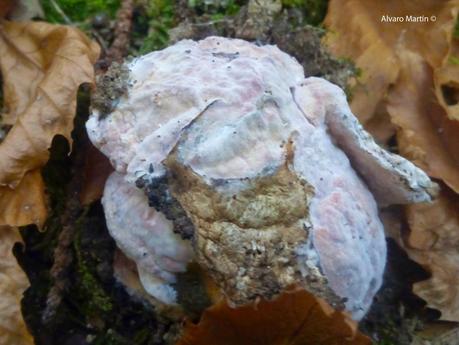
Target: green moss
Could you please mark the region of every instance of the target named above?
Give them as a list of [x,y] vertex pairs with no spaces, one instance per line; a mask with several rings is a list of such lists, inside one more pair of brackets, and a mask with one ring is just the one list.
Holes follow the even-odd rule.
[[105,334],[101,334],[95,337],[93,341],[91,343],[94,345],[120,345],[141,344],[134,340],[134,342],[122,336],[112,329],[109,329]]
[[397,345],[391,341],[387,340],[383,340],[379,342],[378,341],[377,345]]
[[81,300],[83,303],[82,308],[86,316],[98,316],[103,313],[110,312],[113,307],[111,300],[104,290],[100,282],[96,277],[96,273],[94,270],[94,265],[90,265],[84,251],[82,250],[81,243],[81,230],[84,225],[85,227],[85,218],[88,210],[86,209],[77,221],[75,225],[78,232],[77,237],[74,242],[74,247],[76,258],[76,263],[79,281],[78,290]]
[[459,39],[459,15],[456,19],[455,27],[454,28],[453,32],[453,36],[455,39]]
[[67,225],[75,226],[75,234],[72,244],[68,249],[71,254],[68,269],[56,279],[66,279],[65,287],[61,295],[62,299],[55,312],[48,319],[43,319],[51,287],[56,285],[56,280],[51,277],[50,270],[54,261],[54,251],[64,224],[62,223],[69,197],[69,184],[72,180],[72,174],[81,172],[81,170],[73,171],[78,157],[74,154],[82,149],[87,142],[84,124],[89,112],[89,87],[81,87],[78,94],[77,113],[75,120],[75,128],[72,133],[74,153],[68,155],[70,147],[66,139],[60,135],[54,138],[50,152],[50,159],[42,171],[49,199],[50,212],[45,228],[46,232],[38,232],[35,226],[24,227],[21,232],[26,245],[16,244],[14,252],[21,266],[26,273],[31,284],[24,294],[22,308],[25,321],[37,345],[54,345],[84,343],[89,342],[96,345],[150,345],[155,343],[170,326],[167,321],[162,321],[160,325],[152,308],[132,299],[114,279],[112,265],[115,245],[106,228],[102,205],[96,202],[77,216],[76,222]]
[[[145,6],[144,13],[137,15],[134,21],[134,47],[136,48],[131,51],[133,55],[144,54],[148,52],[165,48],[169,43],[169,38],[168,31],[178,24],[177,17],[181,17],[176,13],[177,5],[177,1],[171,0],[149,0]],[[245,3],[245,0],[219,0],[215,1],[201,0],[189,0],[186,8],[182,8],[185,12],[190,14],[187,18],[193,23],[194,17],[205,16],[209,20],[218,21],[228,16],[232,16],[239,12],[241,5]]]
[[282,0],[283,7],[288,8],[297,8],[301,10],[304,16],[305,23],[316,26],[319,26],[323,21],[325,17],[327,11],[328,5],[328,0]]
[[66,23],[64,17],[56,8],[53,3],[53,1],[72,22],[83,22],[97,13],[104,12],[113,18],[120,4],[120,0],[42,0],[42,4],[45,14],[45,19],[50,22],[55,23]]
[[458,57],[451,55],[450,57],[449,55],[448,62],[451,64],[455,65],[459,65],[459,57]]
[[221,19],[226,16],[231,16],[237,14],[241,6],[240,2],[233,0],[218,0],[214,1],[204,0],[188,0],[188,6],[196,11],[198,15],[209,14],[213,20]]
[[146,37],[141,37],[142,35],[137,34],[137,39],[141,38],[142,42],[137,53],[142,54],[155,50],[161,49],[167,46],[169,39],[168,30],[174,26],[174,4],[173,0],[150,0],[146,7],[146,12],[144,16],[139,16],[137,19],[139,26],[143,26],[148,28]]

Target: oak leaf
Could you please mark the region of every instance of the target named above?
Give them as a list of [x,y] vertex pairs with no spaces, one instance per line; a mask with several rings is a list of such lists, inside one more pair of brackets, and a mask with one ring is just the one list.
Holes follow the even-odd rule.
[[[440,310],[442,320],[459,321],[459,282],[456,278],[459,273],[459,257],[457,253],[459,222],[457,217],[459,204],[459,117],[459,41],[453,34],[459,7],[459,0],[440,1],[426,0],[417,1],[401,0],[376,1],[354,0],[345,1],[331,0],[325,23],[331,32],[326,40],[329,47],[336,55],[351,57],[362,70],[362,76],[354,88],[352,108],[371,132],[381,132],[383,127],[388,139],[387,122],[378,121],[379,114],[389,115],[390,124],[396,129],[397,148],[400,153],[425,170],[430,176],[442,181],[439,199],[432,204],[406,206],[406,215],[409,227],[409,234],[390,234],[403,245],[409,256],[432,274],[431,278],[414,285],[413,291],[427,301],[428,306]],[[403,21],[393,22],[400,17]]]
[[[407,218],[410,230],[404,247],[411,259],[422,265],[431,275],[430,279],[414,284],[413,292],[425,300],[428,306],[440,310],[442,320],[459,321],[459,282],[457,278],[459,273],[459,256],[456,249],[459,244],[459,194],[459,158],[457,148],[459,144],[459,122],[454,117],[454,113],[444,101],[439,87],[435,87],[435,76],[442,81],[440,75],[451,69],[442,65],[434,71],[418,53],[406,51],[399,55],[402,69],[396,84],[388,97],[388,110],[394,123],[399,128],[397,138],[400,153],[428,172],[430,176],[443,180],[446,185],[441,185],[443,191],[433,204],[411,205],[407,206]],[[454,78],[454,73],[449,74]]]
[[7,187],[0,187],[0,224],[7,224],[11,226],[20,226],[28,224],[35,224],[41,228],[47,216],[45,189],[40,171],[37,169],[26,174],[19,184],[14,190]]
[[2,125],[11,127],[6,137],[0,144],[0,205],[0,224],[5,224],[18,226],[33,223],[41,226],[46,216],[46,208],[43,183],[38,170],[47,162],[49,155],[48,150],[55,135],[64,135],[70,142],[76,108],[77,90],[82,83],[92,83],[94,79],[93,65],[99,54],[99,47],[76,28],[37,22],[16,22],[0,21],[0,65],[3,82],[4,112],[0,115]]
[[459,96],[458,92],[459,84],[459,39],[455,38],[452,42],[449,58],[440,68],[435,69],[434,74],[434,82],[436,95],[439,102],[445,109],[449,118],[452,120],[459,120]]
[[[73,28],[37,22],[14,23],[0,19],[0,66],[3,83],[4,110],[0,117],[1,127],[11,127],[5,138],[0,143],[0,225],[19,226],[33,223],[41,227],[45,221],[47,210],[45,188],[40,169],[47,161],[49,156],[49,148],[54,137],[59,134],[70,140],[76,108],[76,97],[79,86],[83,83],[92,83],[94,78],[93,65],[99,54],[99,48],[77,29]],[[16,229],[2,226],[0,230],[0,319],[0,343],[7,345],[33,344],[33,340],[26,330],[20,310],[20,301],[22,293],[28,284],[26,277],[17,264],[11,251],[14,243],[20,239]]]
[[388,96],[387,108],[393,122],[398,128],[397,140],[400,153],[427,172],[432,177],[441,179],[452,189],[459,193],[459,159],[455,158],[453,152],[458,149],[450,146],[446,140],[444,128],[455,129],[454,137],[459,136],[459,122],[449,119],[443,107],[437,102],[433,87],[433,70],[422,56],[418,53],[406,50],[399,54],[399,64],[402,68],[396,83]]
[[93,65],[99,54],[98,46],[77,29],[69,27],[37,22],[16,23],[3,21],[0,30],[0,65],[2,73],[6,113],[2,114],[4,124],[13,126],[0,146],[0,184],[16,187],[26,172],[42,167],[49,157],[48,149],[54,136],[60,134],[71,140],[70,135],[73,128],[78,87],[83,83],[92,83],[94,78]]
[[445,186],[438,198],[432,203],[427,204],[411,205],[407,207],[407,219],[411,230],[406,239],[406,249],[410,257],[423,266],[431,273],[431,277],[427,280],[416,283],[413,288],[414,292],[428,302],[428,306],[442,311],[441,320],[459,321],[459,298],[458,294],[459,278],[459,254],[457,250],[459,246],[459,196]]
[[83,175],[83,181],[80,193],[79,194],[80,202],[84,205],[88,205],[101,198],[105,187],[105,183],[109,176],[114,170],[108,158],[92,145],[87,149],[86,159],[82,173]]
[[435,69],[433,77],[435,93],[439,103],[445,111],[445,115],[435,121],[439,134],[454,160],[454,161],[459,162],[459,79],[459,38],[455,37],[452,42],[451,49],[448,59],[441,67]]
[[[338,56],[351,58],[362,71],[362,76],[353,89],[352,110],[364,124],[372,117],[378,104],[386,96],[389,86],[395,82],[400,70],[398,62],[398,51],[408,49],[419,52],[431,66],[438,67],[442,65],[447,57],[459,4],[457,0],[444,1],[428,0],[414,1],[404,0],[371,1],[363,0],[331,0],[325,20],[325,25],[331,31],[325,40],[332,53]],[[406,15],[416,17],[423,16],[429,18],[427,22],[415,23],[406,20]],[[404,20],[400,22],[387,22],[384,16],[393,18],[401,16]],[[429,19],[435,15],[435,21]]]
[[12,252],[13,244],[21,241],[18,229],[12,228],[0,227],[0,321],[0,344],[5,345],[32,345],[33,341],[25,326],[20,309],[20,302],[22,294],[29,284],[26,276],[19,266]]
[[272,301],[261,300],[256,304],[232,309],[226,302],[221,301],[206,310],[203,314],[199,323],[194,325],[190,320],[186,324],[182,336],[176,345],[251,345],[255,344],[276,345],[314,345],[351,344],[362,345],[371,343],[368,338],[357,332],[355,322],[346,314],[335,310],[322,300],[303,290],[291,292],[285,292]]
[[2,0],[0,3],[0,19],[3,18],[4,18],[14,9],[15,5],[15,1],[13,0]]

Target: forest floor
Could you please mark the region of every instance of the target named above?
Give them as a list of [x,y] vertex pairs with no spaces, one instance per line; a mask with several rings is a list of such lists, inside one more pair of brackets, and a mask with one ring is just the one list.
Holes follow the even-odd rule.
[[[88,158],[95,154],[90,146],[83,125],[89,115],[90,100],[88,87],[82,86],[79,91],[72,152],[67,141],[58,135],[53,141],[50,158],[42,172],[50,198],[51,211],[43,232],[37,232],[34,226],[23,227],[21,232],[25,245],[16,244],[15,253],[31,284],[22,302],[23,317],[38,345],[108,344],[127,345],[162,344],[175,333],[174,323],[155,314],[151,307],[133,298],[114,280],[112,267],[116,245],[107,232],[100,202],[96,201],[89,205],[81,205],[77,196],[83,183],[80,172],[88,169]],[[113,51],[117,23],[116,17],[120,4],[118,0],[96,1],[72,0],[43,0],[44,19],[49,22],[77,26],[102,47],[102,56],[97,66],[103,71],[112,60],[119,60],[120,55],[127,58],[159,49],[184,38],[199,39],[211,35],[242,38],[264,44],[274,44],[297,59],[304,67],[306,75],[323,77],[341,86],[352,98],[352,89],[348,87],[348,79],[360,73],[350,60],[333,58],[321,44],[325,31],[321,24],[327,12],[327,0],[244,1],[240,0],[141,0],[131,4],[132,18],[125,19],[131,27],[127,40]],[[360,324],[361,331],[369,336],[379,345],[395,345],[414,344],[417,333],[438,317],[438,313],[425,307],[425,303],[411,292],[412,283],[428,278],[428,274],[418,265],[410,260],[394,241],[388,239],[389,257],[383,286],[375,299],[372,309]],[[107,165],[103,165],[100,169],[108,171]],[[401,212],[395,208],[390,212]]]

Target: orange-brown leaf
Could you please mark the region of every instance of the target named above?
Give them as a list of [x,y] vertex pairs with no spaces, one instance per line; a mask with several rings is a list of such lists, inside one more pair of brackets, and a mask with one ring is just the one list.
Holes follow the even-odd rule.
[[446,148],[453,157],[456,162],[459,162],[459,75],[459,39],[455,38],[452,43],[451,51],[448,59],[443,66],[434,70],[434,81],[435,93],[439,103],[445,111],[442,116],[435,119],[435,124]]
[[[357,0],[331,0],[326,18],[324,23],[330,31],[326,41],[331,51],[338,56],[351,58],[362,71],[362,76],[353,90],[353,99],[351,105],[353,112],[364,122],[368,121],[373,115],[378,104],[386,96],[389,86],[396,81],[400,68],[398,62],[398,52],[407,49],[419,52],[432,67],[440,67],[447,57],[459,4],[457,0],[444,1],[430,0],[413,1],[409,0],[393,0],[379,1]],[[383,15],[405,17],[406,15],[431,17],[435,16],[436,20],[419,23],[413,23],[406,20],[402,22],[382,22]]]
[[40,229],[46,218],[47,213],[46,204],[46,199],[43,180],[39,169],[27,173],[18,185],[14,190],[7,187],[0,187],[0,225],[21,226],[32,224],[36,224]]
[[80,193],[80,202],[84,205],[88,205],[101,198],[107,178],[114,170],[106,156],[101,153],[98,149],[91,145],[88,150],[86,158],[85,167],[84,171],[82,173],[84,174],[83,183]]
[[411,230],[406,239],[407,244],[406,249],[411,258],[425,267],[432,275],[430,279],[414,284],[413,291],[428,302],[428,306],[440,310],[442,320],[459,321],[459,296],[457,292],[459,284],[459,254],[457,250],[459,243],[459,196],[444,185],[438,198],[432,203],[416,205],[410,205],[407,209],[407,219]]
[[[368,1],[364,0],[331,0],[326,20],[326,24],[331,31],[327,40],[330,48],[336,55],[351,57],[362,70],[362,76],[354,90],[352,108],[372,133],[378,133],[384,141],[390,134],[390,127],[377,116],[388,112],[392,125],[397,129],[397,140],[399,152],[422,168],[431,176],[443,181],[441,196],[432,204],[407,206],[407,214],[410,231],[405,247],[410,257],[422,265],[432,273],[432,278],[414,285],[414,291],[427,301],[428,305],[441,311],[443,320],[459,321],[459,279],[459,256],[456,251],[459,240],[458,199],[459,185],[459,40],[453,37],[459,6],[459,0],[440,1],[432,0],[411,1],[406,0]],[[396,226],[391,234],[402,245],[402,237],[396,232],[401,228]],[[403,22],[385,22],[383,16],[394,18],[403,17]],[[418,22],[409,21],[409,16],[421,16],[422,20]]]
[[0,224],[18,226],[34,223],[41,227],[46,217],[46,202],[43,183],[39,169],[47,162],[49,155],[48,150],[55,135],[61,134],[70,140],[70,134],[73,128],[78,87],[83,83],[94,82],[93,64],[99,55],[99,47],[76,28],[37,22],[10,22],[2,20],[0,24],[0,65],[3,82],[4,111],[0,118],[2,124],[12,126],[6,137],[0,144]]
[[226,302],[222,301],[214,305],[205,311],[199,324],[186,323],[182,336],[176,345],[251,345],[255,344],[274,345],[318,345],[371,344],[370,340],[356,331],[356,324],[346,314],[334,310],[322,300],[317,298],[305,291],[297,291],[284,293],[272,301],[261,300],[258,304],[234,308],[229,307]]
[[34,343],[25,325],[21,314],[20,303],[24,290],[28,287],[29,283],[26,276],[19,266],[12,252],[12,249],[15,242],[22,242],[18,230],[14,228],[0,227],[0,321],[0,344],[5,345],[31,345]]
[[3,0],[1,1],[0,2],[0,19],[3,18],[5,18],[13,9],[15,5],[15,1],[13,0]]
[[4,85],[4,104],[7,112],[2,115],[2,122],[13,126],[5,139],[0,145],[0,185],[16,186],[27,172],[42,167],[47,160],[49,155],[48,149],[54,136],[60,134],[70,139],[75,112],[78,87],[83,83],[92,83],[94,78],[93,65],[99,54],[99,47],[76,28],[37,22],[23,22],[19,23],[4,21],[0,22],[0,64]]
[[400,56],[402,70],[395,86],[388,97],[388,111],[393,121],[399,129],[397,138],[398,140],[400,153],[425,170],[430,176],[441,179],[452,189],[459,193],[459,162],[452,153],[451,148],[446,145],[443,128],[450,126],[457,129],[455,136],[459,136],[459,129],[457,121],[448,119],[444,109],[437,103],[433,87],[433,70],[419,53],[404,51]]

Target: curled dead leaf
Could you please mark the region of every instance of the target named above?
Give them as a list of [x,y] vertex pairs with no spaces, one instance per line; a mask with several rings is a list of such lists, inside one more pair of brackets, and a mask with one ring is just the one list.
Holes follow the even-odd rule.
[[438,101],[446,113],[437,119],[435,123],[437,127],[445,146],[449,149],[449,154],[454,158],[455,162],[459,162],[459,79],[459,38],[453,40],[449,57],[443,66],[434,70],[434,82],[435,92]]
[[98,149],[91,145],[88,149],[84,166],[83,176],[83,184],[80,193],[79,192],[80,202],[84,205],[88,205],[102,197],[103,192],[106,180],[114,169],[111,165],[107,157],[101,153]]
[[431,203],[426,203],[413,205],[409,205],[406,209],[408,223],[411,230],[406,240],[406,244],[411,248],[426,251],[449,249],[453,249],[459,247],[459,196],[444,186],[438,198]]
[[431,274],[431,278],[415,284],[413,289],[416,294],[427,301],[429,307],[441,310],[441,320],[459,321],[459,297],[457,291],[459,284],[459,254],[457,250],[459,243],[459,196],[443,185],[442,191],[438,198],[432,203],[427,204],[411,205],[407,207],[407,219],[411,230],[406,239],[406,250],[411,258],[426,268]]
[[434,74],[434,82],[436,94],[440,104],[446,109],[448,116],[451,120],[459,120],[459,66],[459,39],[454,39],[452,43],[449,59],[439,68],[435,69]]
[[[335,54],[352,58],[362,70],[362,75],[354,89],[352,107],[371,132],[385,132],[384,138],[388,138],[387,122],[381,122],[378,114],[389,114],[391,123],[397,131],[398,151],[423,169],[431,176],[444,182],[439,199],[431,204],[406,206],[406,214],[410,231],[404,242],[399,234],[391,233],[405,248],[411,258],[425,267],[433,275],[430,279],[415,284],[414,292],[427,301],[428,305],[441,311],[443,320],[459,321],[459,282],[457,278],[459,271],[459,259],[457,248],[459,241],[458,200],[459,186],[459,79],[459,41],[453,37],[459,5],[458,0],[442,1],[427,0],[417,1],[379,1],[351,0],[347,1],[331,0],[325,23],[331,31],[327,38],[328,45]],[[408,16],[429,18],[423,21],[408,20]],[[395,22],[389,18],[402,17],[405,21]],[[431,20],[433,15],[437,21]]]
[[[362,71],[362,76],[353,89],[353,97],[351,105],[353,112],[365,123],[372,117],[379,102],[384,99],[388,91],[389,86],[396,81],[400,68],[397,55],[400,50],[407,49],[419,52],[431,66],[438,67],[442,65],[448,54],[459,3],[457,0],[446,1],[426,0],[417,1],[403,0],[372,1],[362,0],[351,0],[347,1],[331,0],[325,21],[325,25],[330,31],[326,38],[326,42],[331,52],[337,56],[351,58]],[[407,16],[436,16],[436,21],[430,21],[419,23],[414,23],[407,20],[400,22],[385,22],[382,16],[401,17]]]
[[459,160],[456,160],[452,152],[458,148],[449,147],[445,138],[445,132],[440,129],[447,127],[458,129],[454,136],[459,136],[459,127],[455,120],[450,120],[443,109],[437,101],[433,88],[433,74],[432,69],[422,56],[414,52],[406,50],[398,55],[402,69],[396,84],[389,95],[387,108],[393,123],[397,125],[398,131],[397,139],[400,153],[422,168],[432,177],[441,179],[452,189],[459,193]]
[[33,340],[27,330],[20,311],[20,302],[22,294],[29,284],[26,276],[19,266],[12,252],[13,245],[17,242],[22,242],[18,230],[14,228],[0,227],[0,326],[0,344],[5,345],[29,345],[33,344]]
[[187,321],[182,336],[176,345],[236,345],[263,344],[296,345],[367,344],[371,344],[371,340],[356,331],[357,325],[344,313],[336,311],[322,300],[315,297],[306,291],[285,292],[273,301],[262,300],[255,305],[249,305],[237,308],[230,308],[226,302],[222,301],[207,309],[203,314],[198,325]]
[[7,16],[13,9],[15,5],[15,1],[13,0],[2,0],[0,3],[0,18],[3,18]]
[[0,18],[4,18],[13,8],[14,4],[14,1],[10,0],[5,0],[1,2],[0,3]]

